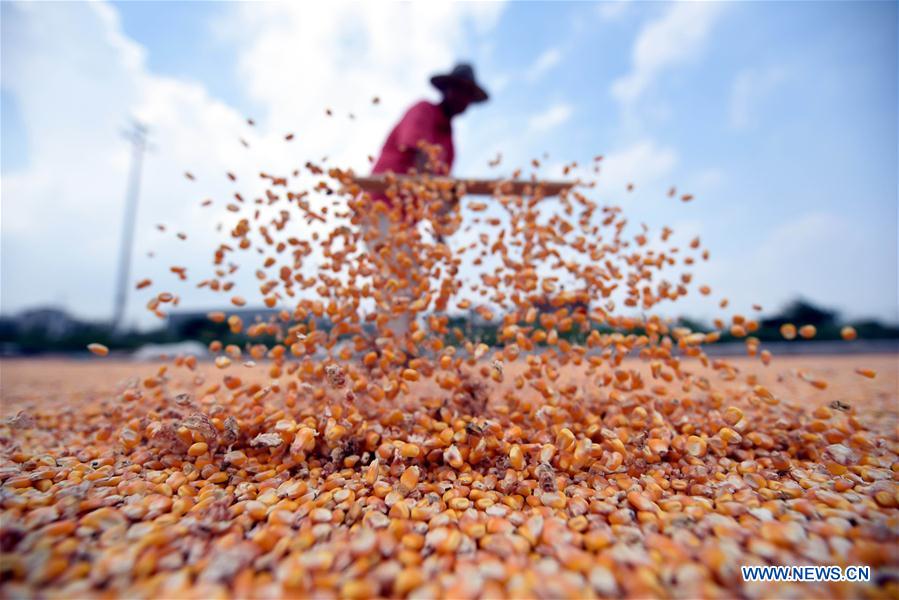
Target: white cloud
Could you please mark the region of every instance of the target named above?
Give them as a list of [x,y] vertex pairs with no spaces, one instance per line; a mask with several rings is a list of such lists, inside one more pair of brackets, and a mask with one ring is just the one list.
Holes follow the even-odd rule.
[[596,9],[598,14],[603,21],[613,21],[622,17],[627,11],[632,0],[603,0],[597,4]]
[[811,212],[802,214],[773,227],[758,243],[733,256],[717,256],[709,267],[709,281],[713,287],[731,298],[733,311],[749,313],[752,303],[759,303],[767,310],[772,310],[799,296],[822,302],[827,306],[851,307],[845,316],[852,318],[875,315],[892,319],[899,318],[896,302],[897,273],[893,270],[877,271],[863,267],[878,264],[885,249],[882,241],[865,235],[851,220],[836,214],[824,212]]
[[662,72],[672,67],[686,63],[695,58],[702,51],[712,27],[724,9],[724,2],[676,2],[662,16],[646,24],[638,35],[632,51],[632,69],[628,74],[614,81],[612,87],[612,94],[622,105],[629,105],[636,102]]
[[[4,5],[3,87],[17,99],[28,138],[29,163],[23,170],[4,174],[2,182],[2,308],[5,313],[42,303],[60,303],[84,316],[103,318],[110,314],[130,149],[120,133],[134,115],[149,124],[154,151],[146,157],[137,229],[133,278],[151,277],[162,288],[183,294],[182,306],[199,307],[221,304],[222,299],[192,287],[210,273],[211,250],[226,237],[214,228],[235,218],[222,209],[239,189],[249,201],[259,195],[258,172],[285,174],[327,154],[333,163],[365,170],[396,117],[419,94],[428,94],[428,76],[462,58],[471,29],[490,30],[503,6],[494,4],[353,4],[305,5],[273,3],[230,5],[217,32],[235,46],[239,59],[239,76],[261,114],[254,115],[259,125],[253,130],[236,109],[210,95],[200,83],[152,74],[145,62],[146,50],[124,35],[114,7],[100,3],[31,3]],[[146,292],[131,296],[128,320],[145,317]],[[238,287],[250,297],[256,281],[250,269],[237,272]],[[179,284],[167,268],[172,265],[187,265],[191,283]],[[225,171],[237,173],[239,188],[227,181]],[[200,208],[200,200],[213,197],[214,207]],[[186,169],[197,175],[195,184],[182,177]],[[287,131],[297,134],[291,145],[282,140]],[[156,222],[169,225],[165,234],[155,231]],[[324,117],[325,106],[334,107],[334,118]],[[190,237],[182,242],[173,237],[180,230]],[[239,145],[241,136],[251,142],[250,150]],[[374,94],[383,99],[378,107],[370,104]]]
[[528,120],[528,130],[532,133],[543,133],[563,124],[569,120],[573,113],[573,109],[568,103],[558,103],[549,107],[545,110],[532,116]]
[[671,175],[678,161],[678,157],[676,151],[669,147],[665,147],[650,139],[646,139],[634,143],[624,148],[612,152],[605,156],[601,163],[601,174],[599,182],[601,188],[618,192],[623,189],[630,183],[642,186],[649,186],[661,183],[667,184],[666,178]]
[[[305,127],[304,138],[308,144],[321,144],[332,155],[364,167],[364,157],[373,150],[365,144],[347,143],[347,139],[372,140],[379,145],[389,128],[414,95],[425,96],[434,94],[427,80],[437,71],[448,70],[461,56],[470,26],[489,31],[502,9],[502,4],[409,3],[383,4],[337,2],[333,3],[284,3],[236,4],[234,18],[228,23],[229,35],[243,47],[238,64],[239,75],[252,99],[267,107],[267,125],[276,128]],[[366,117],[355,122],[335,118],[326,125],[328,132],[312,131],[325,106],[331,106],[344,115],[350,110]],[[382,104],[379,110],[367,110],[373,94],[381,96]]]
[[736,76],[732,87],[730,103],[730,124],[735,129],[745,129],[754,125],[758,117],[758,111],[771,95],[786,80],[786,72],[784,68],[776,66],[774,67],[745,69]]
[[555,46],[544,51],[526,71],[524,76],[526,80],[533,83],[541,79],[546,73],[557,65],[561,61],[562,53],[560,49]]

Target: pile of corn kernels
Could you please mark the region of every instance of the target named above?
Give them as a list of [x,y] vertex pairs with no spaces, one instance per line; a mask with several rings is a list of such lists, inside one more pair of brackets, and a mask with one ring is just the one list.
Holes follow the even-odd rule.
[[[899,447],[894,390],[880,388],[882,419],[857,406],[851,391],[878,384],[872,361],[859,367],[845,394],[836,394],[827,377],[803,364],[784,371],[752,335],[758,323],[742,314],[716,320],[714,331],[693,332],[658,315],[654,308],[692,293],[712,294],[692,281],[690,266],[709,257],[697,238],[682,249],[669,245],[672,230],[631,232],[621,209],[592,203],[589,183],[557,200],[542,199],[539,185],[517,197],[498,190],[490,201],[454,201],[461,191],[438,181],[397,182],[379,203],[358,189],[349,173],[306,164],[304,176],[319,178],[309,190],[292,189],[291,177],[261,175],[270,187],[253,202],[236,193],[227,239],[214,249],[212,274],[197,285],[227,294],[236,306],[246,305],[230,279],[242,257],[261,260],[256,272],[264,305],[279,310],[274,319],[249,324],[222,311],[209,317],[253,338],[277,340],[239,346],[212,343],[213,365],[182,355],[162,365],[109,365],[135,373],[113,386],[70,377],[39,392],[58,401],[39,402],[4,383],[4,401],[17,409],[0,424],[0,569],[5,597],[408,597],[412,598],[583,597],[895,597],[899,592]],[[871,565],[869,583],[745,583],[741,565]],[[459,309],[498,325],[497,343],[489,346],[449,323]],[[747,359],[710,359],[702,349],[725,332],[746,340]],[[152,295],[148,308],[162,316],[178,294],[165,290]],[[814,337],[814,327],[785,327],[784,337]],[[260,207],[284,206],[269,219]]]

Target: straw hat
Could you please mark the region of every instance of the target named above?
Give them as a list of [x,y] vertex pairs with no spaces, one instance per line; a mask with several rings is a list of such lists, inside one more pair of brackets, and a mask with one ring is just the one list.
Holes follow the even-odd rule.
[[483,102],[488,100],[488,94],[477,82],[475,78],[474,71],[471,65],[464,63],[459,63],[449,73],[436,75],[431,77],[430,81],[438,90],[443,91],[447,88],[453,86],[469,91],[472,97],[472,101],[476,103]]

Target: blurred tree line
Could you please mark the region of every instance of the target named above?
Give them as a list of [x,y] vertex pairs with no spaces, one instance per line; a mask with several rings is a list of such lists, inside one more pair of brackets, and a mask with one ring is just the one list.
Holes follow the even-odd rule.
[[[14,317],[0,317],[0,355],[9,356],[51,353],[85,353],[87,344],[97,342],[119,351],[130,351],[149,344],[168,344],[191,340],[207,345],[214,340],[242,346],[248,343],[274,344],[275,338],[249,338],[244,334],[233,334],[225,323],[213,323],[203,313],[173,314],[166,325],[152,330],[114,332],[104,323],[82,321],[59,309],[44,308],[25,311]],[[814,325],[817,330],[816,341],[840,340],[840,329],[847,324],[853,326],[862,340],[899,339],[899,325],[886,323],[873,319],[850,321],[841,320],[838,311],[825,308],[803,299],[797,299],[775,314],[759,320],[759,328],[751,334],[762,342],[781,341],[780,326],[788,322],[797,326]],[[496,345],[499,327],[496,321],[487,322],[472,312],[449,317],[449,329],[460,331],[466,340]],[[690,318],[681,318],[676,323],[692,330],[705,332],[713,329],[710,325]],[[560,333],[559,337],[573,343],[583,343],[587,334],[576,327],[567,332]],[[258,318],[269,311],[248,309],[247,314]],[[722,332],[721,342],[738,341],[728,333]],[[447,342],[457,344],[457,335],[449,335]],[[317,323],[320,329],[328,330],[328,322]],[[598,327],[601,333],[613,332],[609,327]],[[588,310],[582,304],[571,310]],[[637,330],[621,333],[643,333]]]
[[840,330],[846,325],[854,327],[860,339],[899,339],[899,324],[886,324],[874,319],[847,321],[841,319],[838,311],[826,309],[800,298],[790,303],[779,313],[770,317],[761,319],[759,323],[760,327],[753,335],[763,341],[783,340],[780,334],[780,328],[783,324],[791,323],[799,327],[803,325],[813,325],[817,328],[816,340],[841,340]]

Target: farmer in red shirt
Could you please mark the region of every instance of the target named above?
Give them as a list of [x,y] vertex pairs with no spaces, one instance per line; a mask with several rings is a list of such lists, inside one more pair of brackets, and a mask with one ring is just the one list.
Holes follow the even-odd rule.
[[[449,74],[436,75],[429,80],[443,95],[439,104],[421,101],[411,107],[390,133],[372,170],[372,174],[386,174],[405,175],[417,173],[448,175],[454,160],[451,120],[465,111],[470,104],[484,102],[489,96],[476,81],[472,67],[467,64],[457,64]],[[415,237],[417,210],[403,210],[409,208],[408,204],[417,200],[413,195],[399,195],[394,198],[401,206],[395,206],[385,194],[371,194],[372,208],[376,208],[375,203],[383,203],[393,210],[392,218],[382,211],[374,210],[368,215],[363,230],[370,252],[380,255],[382,248],[389,247],[388,257],[382,267],[386,279],[400,274],[406,281],[406,287],[391,295],[390,304],[400,304],[414,300],[421,290],[420,284],[422,279],[414,243],[407,240]],[[387,324],[398,338],[409,332],[411,320],[408,312],[398,309]],[[438,242],[443,240],[438,233]]]
[[[431,77],[431,82],[444,96],[438,105],[422,100],[410,108],[389,135],[373,168],[373,174],[392,173],[403,176],[413,171],[445,175],[449,173],[454,159],[451,120],[465,111],[470,104],[484,102],[489,97],[476,81],[472,67],[466,64],[459,64],[448,74]],[[428,164],[428,156],[419,146],[419,141],[440,147],[437,164]]]

